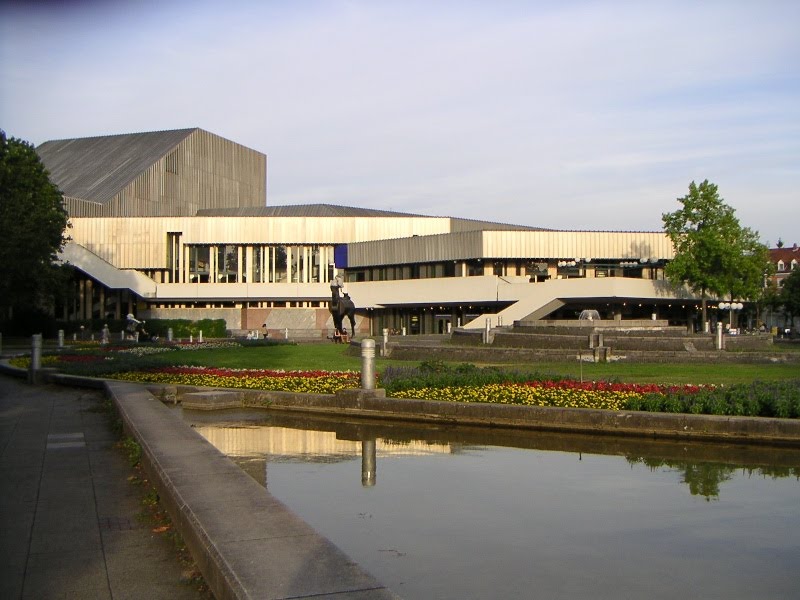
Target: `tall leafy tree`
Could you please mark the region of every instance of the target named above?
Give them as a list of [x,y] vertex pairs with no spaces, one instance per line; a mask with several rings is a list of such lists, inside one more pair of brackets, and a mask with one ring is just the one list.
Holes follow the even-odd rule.
[[701,297],[703,327],[707,321],[707,301],[708,297],[739,299],[756,299],[763,289],[765,273],[769,264],[767,248],[759,242],[757,232],[741,226],[733,208],[729,206],[720,198],[717,186],[706,180],[699,184],[692,182],[687,195],[676,200],[682,205],[677,211],[661,215],[665,231],[672,242],[675,250],[675,257],[665,268],[666,277],[675,285],[686,284]]
[[800,316],[800,268],[795,268],[790,275],[783,280],[778,299],[780,305],[787,317],[788,323],[793,327],[794,318]]
[[63,206],[63,196],[58,187],[51,182],[44,166],[32,145],[25,141],[8,136],[0,129],[0,233],[0,314],[0,320],[11,319],[14,309],[41,306],[51,296],[61,271],[55,265],[56,256],[68,239],[65,234],[68,223],[68,216]]
[[[758,233],[749,228],[745,227],[741,229],[733,255],[733,262],[728,270],[728,298],[732,301],[736,299],[756,302],[756,308],[763,302],[768,293],[767,278],[774,270],[774,266],[771,262],[768,247],[760,242]],[[734,326],[732,313],[731,326]]]

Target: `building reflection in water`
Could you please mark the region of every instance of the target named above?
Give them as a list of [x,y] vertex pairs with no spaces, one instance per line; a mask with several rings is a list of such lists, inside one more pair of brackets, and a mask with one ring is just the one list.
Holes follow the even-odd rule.
[[695,443],[668,440],[646,441],[627,438],[613,439],[601,436],[574,436],[544,433],[483,431],[477,432],[436,431],[429,440],[418,438],[432,432],[418,429],[405,430],[397,426],[385,427],[347,423],[333,425],[338,430],[330,431],[331,423],[314,423],[307,421],[297,426],[318,427],[306,429],[271,425],[193,423],[193,427],[219,450],[230,457],[263,486],[267,485],[267,462],[306,462],[327,463],[351,461],[361,457],[361,485],[372,488],[377,482],[377,459],[390,457],[459,454],[471,449],[504,446],[573,453],[579,462],[585,454],[624,456],[632,466],[641,464],[653,471],[673,471],[679,474],[678,482],[688,486],[690,493],[711,500],[719,500],[721,487],[740,468],[744,474],[773,478],[791,477],[800,480],[800,451],[796,449]]
[[[680,597],[781,598],[797,597],[800,449],[729,443],[693,443],[688,440],[658,440],[509,429],[426,424],[248,411],[213,413],[183,411],[184,420],[261,482],[271,476],[269,493],[403,598],[529,598],[534,589],[539,597]],[[377,460],[383,461],[377,484]]]
[[363,440],[340,439],[334,431],[305,430],[279,427],[245,426],[215,426],[197,425],[193,428],[224,454],[232,458],[257,481],[266,487],[267,480],[266,469],[268,462],[333,462],[355,460],[360,456],[362,461],[361,482],[364,487],[376,486],[377,462],[378,457],[403,456],[416,456],[436,454],[452,454],[460,445],[433,443],[417,440],[406,442],[397,442],[365,436]]

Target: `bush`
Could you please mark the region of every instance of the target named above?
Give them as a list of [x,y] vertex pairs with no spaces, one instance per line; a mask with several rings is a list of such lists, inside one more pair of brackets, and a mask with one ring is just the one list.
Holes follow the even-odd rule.
[[227,337],[226,323],[224,319],[202,319],[198,321],[191,321],[187,319],[151,319],[145,321],[145,328],[149,334],[158,336],[162,338],[166,339],[169,329],[172,329],[173,335],[173,339],[180,339],[192,337],[197,338],[202,330],[204,338],[223,338]]
[[563,378],[536,374],[526,373],[494,367],[479,367],[466,363],[451,367],[447,365],[442,361],[427,361],[422,363],[417,367],[398,367],[390,366],[385,369],[381,378],[381,387],[385,388],[388,394],[411,389],[424,388],[441,388],[459,386],[479,386],[508,383],[525,383],[535,380],[546,380],[557,381]]
[[734,416],[793,418],[800,418],[800,379],[775,382],[764,382],[756,381],[749,384],[740,384],[712,389],[706,389],[694,394],[670,393],[666,395],[652,394],[637,398],[630,398],[624,407],[629,410]]
[[[146,319],[143,326],[149,335],[154,335],[166,340],[170,327],[173,331],[173,338],[178,339],[189,338],[190,335],[197,338],[202,330],[204,338],[227,338],[226,323],[224,319],[202,319],[198,321],[193,321],[186,319]],[[63,329],[68,339],[74,334],[83,335],[83,339],[88,340],[93,333],[97,340],[105,324],[107,325],[112,333],[112,339],[117,339],[120,332],[125,330],[127,325],[126,319],[107,319],[101,318],[72,321],[56,321],[52,319],[53,324],[48,333],[42,332],[47,337],[56,337],[58,329]],[[43,324],[48,321],[44,318],[38,317]],[[39,333],[38,329],[32,333]]]

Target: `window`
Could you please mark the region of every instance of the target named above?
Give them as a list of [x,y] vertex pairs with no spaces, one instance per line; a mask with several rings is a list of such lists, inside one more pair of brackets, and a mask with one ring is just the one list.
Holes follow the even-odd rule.
[[785,264],[783,260],[779,260],[777,264],[777,269],[780,273],[781,272],[785,270]]
[[216,263],[217,271],[216,281],[222,283],[232,283],[237,281],[238,271],[238,251],[237,246],[233,245],[217,245]]
[[272,248],[272,257],[275,266],[273,276],[270,280],[272,282],[287,282],[287,250],[286,246],[276,246]]
[[790,270],[794,271],[793,270],[798,267],[798,261],[795,259],[793,259],[791,263]]
[[167,253],[166,260],[169,277],[169,281],[174,282],[180,281],[181,274],[179,271],[180,266],[179,261],[181,248],[180,244],[181,232],[167,232]]
[[191,246],[189,250],[189,262],[190,282],[195,283],[207,283],[209,280],[210,246]]
[[467,276],[482,276],[484,273],[483,266],[482,262],[478,261],[469,261],[467,264]]

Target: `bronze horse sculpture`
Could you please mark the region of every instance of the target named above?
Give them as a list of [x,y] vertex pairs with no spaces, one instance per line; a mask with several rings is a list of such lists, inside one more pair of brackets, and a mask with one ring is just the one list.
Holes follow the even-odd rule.
[[346,292],[341,298],[340,294],[340,286],[337,281],[330,285],[332,294],[329,308],[334,324],[336,330],[341,336],[345,333],[343,329],[343,321],[345,316],[348,317],[351,325],[350,332],[351,336],[355,334],[355,306],[352,300]]

